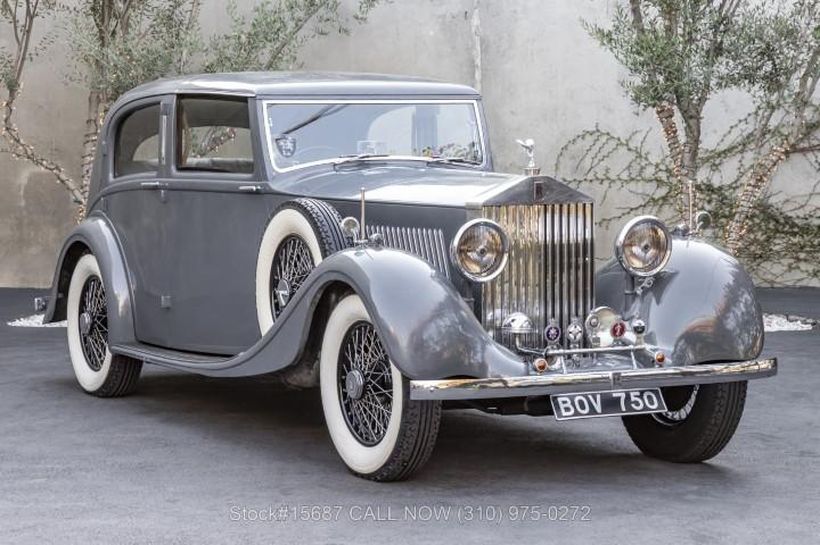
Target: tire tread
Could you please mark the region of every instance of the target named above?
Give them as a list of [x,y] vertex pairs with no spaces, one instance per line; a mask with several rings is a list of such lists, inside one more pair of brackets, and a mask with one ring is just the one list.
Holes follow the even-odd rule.
[[647,456],[678,463],[697,463],[713,458],[725,448],[736,431],[744,409],[747,387],[746,381],[719,384],[701,385],[693,408],[687,420],[676,426],[670,427],[658,422],[650,415],[624,417],[623,422],[630,437],[638,448]]

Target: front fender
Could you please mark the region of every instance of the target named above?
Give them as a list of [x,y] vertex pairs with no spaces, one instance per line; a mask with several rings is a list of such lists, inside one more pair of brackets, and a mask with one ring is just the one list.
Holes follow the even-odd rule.
[[95,213],[85,219],[73,229],[66,239],[59,254],[48,305],[45,312],[44,323],[65,319],[68,289],[75,264],[83,254],[91,252],[97,260],[107,293],[107,301],[109,342],[113,344],[134,342],[135,336],[131,291],[122,252],[116,234],[105,216]]
[[310,332],[319,316],[317,310],[325,294],[341,287],[360,296],[394,365],[409,379],[437,379],[455,377],[472,377],[477,378],[527,375],[527,369],[523,361],[510,351],[494,342],[483,329],[471,310],[447,279],[418,257],[398,250],[369,246],[346,249],[326,258],[314,269],[270,329],[257,343],[241,354],[215,362],[204,363],[157,357],[148,358],[151,362],[212,376],[250,376],[279,371],[300,362],[307,349],[318,349],[308,343],[321,343],[321,338],[311,338]]
[[612,260],[598,272],[596,286],[598,303],[618,310],[626,317],[640,315],[647,323],[646,343],[659,347],[671,355],[671,365],[690,365],[709,362],[748,360],[756,358],[762,350],[764,337],[762,314],[751,278],[737,260],[719,248],[702,240],[691,238],[675,238],[670,260],[665,270],[656,277],[654,285],[639,294],[634,294],[633,278],[616,262]]
[[476,318],[472,310],[454,288],[448,279],[430,266],[427,262],[405,252],[384,248],[365,247],[338,253],[321,264],[331,268],[348,282],[362,299],[395,366],[406,376],[412,379],[430,378],[515,376],[526,374],[526,367],[520,358],[492,340]]

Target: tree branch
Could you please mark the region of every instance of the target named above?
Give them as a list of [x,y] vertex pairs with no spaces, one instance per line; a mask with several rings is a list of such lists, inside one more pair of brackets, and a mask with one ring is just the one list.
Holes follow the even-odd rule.
[[40,154],[29,144],[23,139],[13,121],[14,105],[22,89],[22,78],[25,66],[29,56],[30,43],[35,21],[38,16],[39,0],[26,0],[25,18],[22,26],[20,38],[17,43],[14,65],[15,67],[13,84],[8,90],[7,99],[0,105],[3,109],[3,116],[0,134],[6,142],[13,157],[23,159],[53,174],[59,183],[67,189],[75,203],[81,204],[84,199],[80,188],[61,166]]
[[286,48],[298,34],[302,31],[309,21],[313,19],[327,4],[327,0],[320,0],[312,10],[308,11],[302,19],[297,21],[291,31],[284,35],[277,46],[269,57],[265,65],[267,70],[275,69],[275,64]]

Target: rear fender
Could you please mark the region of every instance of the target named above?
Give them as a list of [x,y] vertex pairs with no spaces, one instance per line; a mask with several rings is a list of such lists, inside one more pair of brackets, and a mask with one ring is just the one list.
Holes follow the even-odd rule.
[[92,253],[98,262],[107,294],[109,340],[110,344],[134,342],[135,336],[132,302],[129,280],[119,242],[113,229],[105,216],[95,212],[76,226],[66,239],[60,252],[52,284],[49,302],[45,312],[44,323],[65,320],[69,284],[77,261],[86,253]]

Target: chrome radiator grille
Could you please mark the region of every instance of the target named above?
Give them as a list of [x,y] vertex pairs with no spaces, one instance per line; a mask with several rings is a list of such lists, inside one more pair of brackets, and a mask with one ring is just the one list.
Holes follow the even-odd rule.
[[443,231],[439,229],[374,225],[366,224],[366,236],[379,232],[384,237],[384,245],[390,248],[402,250],[415,255],[425,260],[434,268],[449,278],[450,274],[448,256],[444,239]]
[[511,245],[508,264],[502,274],[482,287],[482,324],[503,344],[512,345],[512,341],[501,334],[500,326],[505,316],[512,312],[523,312],[532,319],[538,331],[525,341],[531,346],[544,346],[543,332],[548,320],[554,317],[564,332],[571,319],[577,317],[583,320],[593,305],[594,289],[593,214],[592,203],[564,203],[544,205],[509,205],[484,207],[483,216],[498,222],[508,233]]

